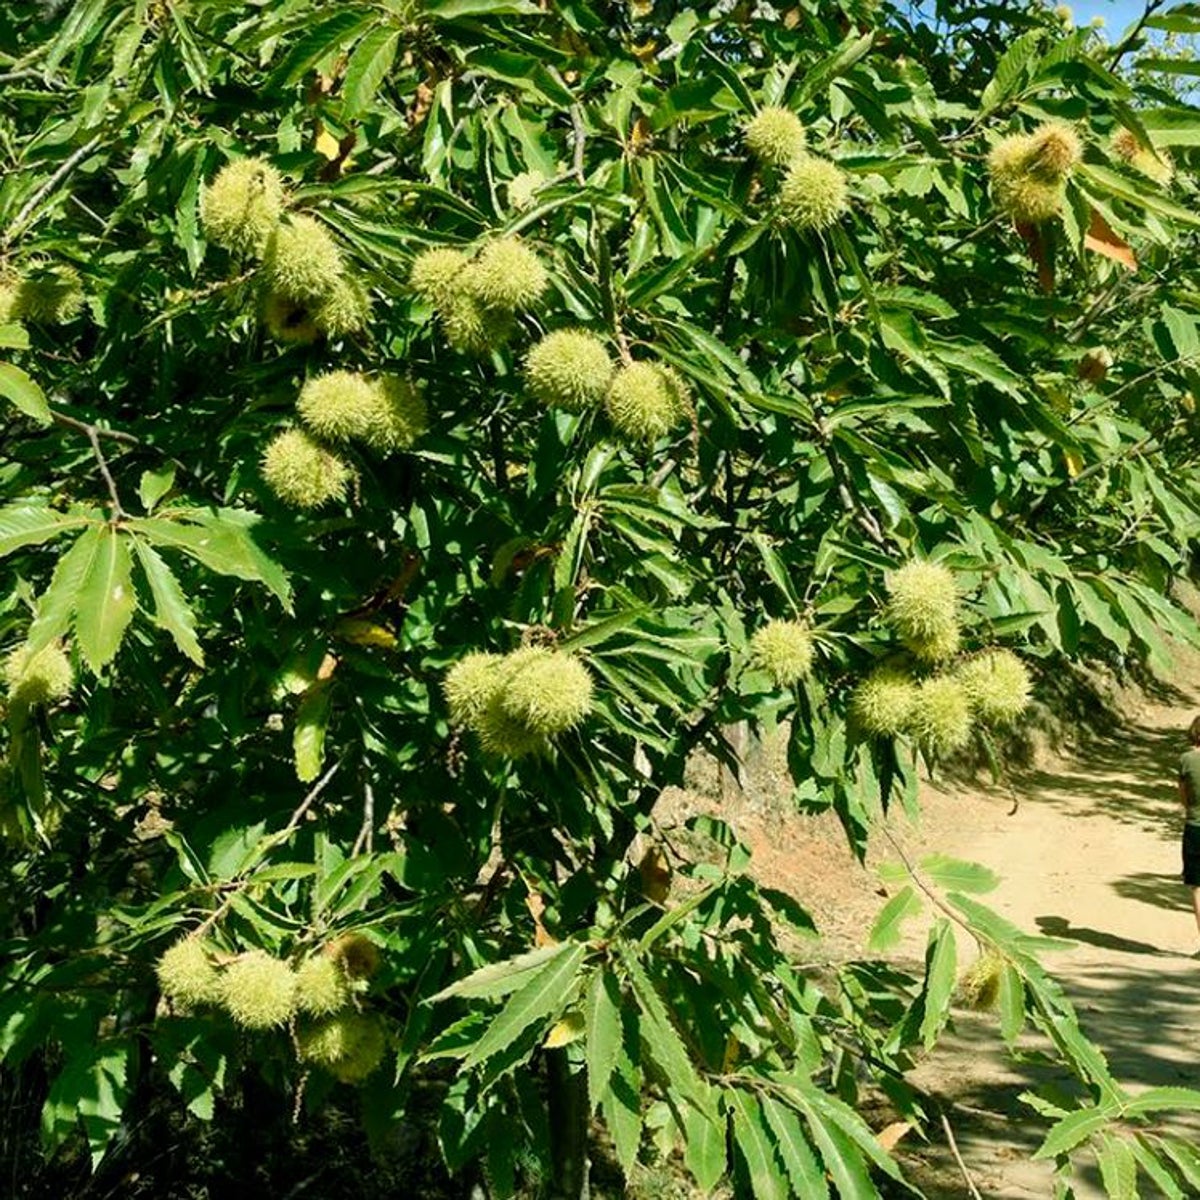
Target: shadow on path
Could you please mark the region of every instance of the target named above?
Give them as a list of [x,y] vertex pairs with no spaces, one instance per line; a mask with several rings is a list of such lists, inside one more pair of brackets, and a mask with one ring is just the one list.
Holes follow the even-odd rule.
[[1055,916],[1037,917],[1036,923],[1040,931],[1048,936],[1067,939],[1120,953],[1178,958],[1174,952],[1162,949],[1151,944],[1093,929],[1071,925],[1068,919]]
[[1192,906],[1188,892],[1182,884],[1179,875],[1173,874],[1167,875],[1148,872],[1142,872],[1127,876],[1113,883],[1112,888],[1120,897],[1170,911],[1191,912]]
[[1135,825],[1168,841],[1176,837],[1180,814],[1175,772],[1180,753],[1187,747],[1182,727],[1162,729],[1133,726],[1108,736],[1089,738],[1071,761],[1054,770],[1024,770],[1014,780],[1014,789],[1030,803],[1048,803],[1076,814],[1108,817],[1121,823]]

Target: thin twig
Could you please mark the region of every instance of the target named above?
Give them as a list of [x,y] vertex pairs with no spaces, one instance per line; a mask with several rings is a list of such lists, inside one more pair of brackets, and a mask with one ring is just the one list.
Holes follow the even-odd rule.
[[939,254],[948,255],[967,242],[980,237],[991,230],[995,226],[1004,220],[1004,214],[996,214],[982,225],[972,229],[953,242],[948,246],[939,249]]
[[[94,439],[107,439],[133,448],[153,450],[157,453],[161,453],[159,448],[127,432],[112,429],[93,423],[80,420],[56,409],[51,409],[50,414],[53,421],[61,426],[72,429],[87,436],[90,442]],[[199,473],[175,456],[164,456],[165,460],[194,480],[201,481]],[[222,502],[221,496],[212,497],[218,504]]]
[[363,818],[362,825],[351,852],[351,857],[355,857],[364,850],[368,855],[372,852],[375,815],[374,793],[370,783],[366,782],[364,786]]
[[122,507],[116,485],[100,446],[98,434],[95,426],[88,426],[86,431],[95,458],[110,495],[112,506],[111,522],[115,524],[124,519],[126,515]]
[[586,182],[584,167],[584,161],[586,138],[586,130],[584,125],[581,107],[577,104],[573,104],[570,110],[573,132],[573,162],[572,171],[578,182],[583,186]]
[[1166,0],[1147,0],[1143,13],[1129,34],[1114,49],[1108,63],[1110,71],[1116,67],[1122,57],[1131,50],[1142,32],[1148,20],[1163,4]]
[[882,548],[887,548],[887,540],[875,516],[850,488],[841,462],[834,449],[831,436],[823,421],[817,421],[816,433],[833,476],[840,501],[847,514],[853,517],[871,540]]
[[961,1156],[950,1124],[944,1112],[939,1112],[940,1120],[951,1151],[973,1200],[982,1200],[982,1197],[975,1184]]
[[657,489],[663,486],[672,473],[675,471],[679,464],[678,459],[671,453],[663,465],[656,471],[651,480],[651,486]]
[[29,69],[8,72],[0,75],[0,84],[19,81],[25,79],[38,79],[47,82],[43,77],[41,72]]
[[86,158],[98,147],[101,141],[100,135],[96,135],[70,155],[24,205],[8,228],[3,239],[3,244],[7,246],[13,242],[19,234],[23,232],[32,215],[45,198]]
[[51,416],[55,423],[71,428],[90,437],[94,434],[99,437],[105,438],[135,447],[140,447],[144,445],[142,441],[133,435],[121,431],[113,430],[76,419],[58,410],[50,409]]
[[[341,764],[340,760],[334,762],[306,794],[283,829],[263,839],[255,863],[259,862],[271,849],[287,840],[299,825],[308,811],[340,768]],[[249,875],[244,873],[227,884],[227,894],[220,904],[194,932],[194,936],[201,936],[214,926],[229,909],[237,895],[253,881],[253,863]]]
[[334,762],[318,780],[306,795],[292,815],[287,825],[277,834],[268,839],[272,847],[276,844],[284,842],[299,825],[308,811],[340,768],[341,764],[340,760]]
[[241,285],[254,277],[258,267],[250,268],[231,278],[219,280],[198,289],[185,293],[180,301],[145,324],[140,331],[142,337],[160,325],[189,310],[197,302],[219,293]]

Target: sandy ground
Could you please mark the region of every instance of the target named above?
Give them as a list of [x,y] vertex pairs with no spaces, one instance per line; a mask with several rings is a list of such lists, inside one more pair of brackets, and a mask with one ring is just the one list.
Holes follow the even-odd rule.
[[[1104,1051],[1116,1078],[1132,1090],[1159,1085],[1200,1086],[1200,961],[1190,956],[1200,947],[1187,892],[1179,882],[1180,811],[1173,774],[1187,724],[1200,708],[1200,686],[1164,691],[1155,702],[1138,695],[1122,695],[1123,727],[1107,737],[1091,737],[1070,756],[1043,754],[1039,766],[1014,774],[1011,791],[924,785],[920,825],[893,819],[894,836],[913,858],[934,849],[992,867],[1003,881],[984,901],[1023,929],[1069,939],[1074,946],[1044,960],[1076,1003],[1084,1030]],[[994,1016],[960,1011],[951,1030],[915,1074],[916,1082],[938,1097],[952,1122],[958,1146],[979,1194],[989,1200],[1052,1197],[1051,1169],[1029,1159],[1047,1127],[1018,1100],[1019,1093],[1051,1078],[1044,1068],[1012,1060],[1003,1049]],[[755,872],[766,882],[785,887],[812,910],[824,932],[824,950],[834,959],[864,954],[868,931],[887,894],[873,868],[891,856],[885,840],[876,838],[866,870],[856,863],[834,821],[790,816],[781,804],[763,802],[769,783],[721,809],[755,850]],[[905,1169],[931,1200],[961,1200],[970,1194],[946,1143],[909,1137],[899,1147]],[[1100,1200],[1105,1196],[1094,1161],[1087,1153],[1078,1159],[1074,1184],[1077,1200]],[[920,964],[928,921],[916,918],[895,955],[909,966]],[[1168,1124],[1200,1145],[1200,1113]],[[973,957],[973,943],[960,944],[960,963]],[[1200,680],[1195,662],[1187,661],[1189,678]],[[1143,1183],[1142,1197],[1158,1195]]]
[[[1179,882],[1180,810],[1173,777],[1174,762],[1186,742],[1181,732],[1200,706],[1200,694],[1178,696],[1171,705],[1147,704],[1120,735],[1094,743],[1074,757],[1015,780],[1021,804],[1012,816],[1000,797],[979,815],[979,797],[928,796],[933,811],[966,801],[977,814],[969,828],[957,822],[943,844],[949,853],[991,866],[1003,879],[989,904],[1024,930],[1070,939],[1075,947],[1046,959],[1076,1005],[1084,1031],[1103,1049],[1115,1077],[1132,1090],[1165,1085],[1200,1087],[1200,961],[1190,957],[1200,946],[1187,892]],[[1008,1062],[998,1049],[995,1027],[983,1017],[967,1017],[918,1073],[918,1079],[948,1099],[951,1111],[970,1109],[956,1134],[960,1149],[983,1197],[1050,1197],[1050,1170],[1027,1160],[1044,1129],[1029,1118],[1016,1096],[1040,1078],[1036,1072]],[[966,1193],[961,1176],[956,1182],[944,1147],[910,1158],[916,1176],[931,1171],[930,1197],[959,1197]],[[1085,1156],[1077,1166],[1075,1189],[1078,1200],[1105,1197],[1094,1162]],[[1172,1127],[1200,1143],[1200,1122],[1180,1116]],[[1144,1184],[1141,1196],[1156,1195]]]

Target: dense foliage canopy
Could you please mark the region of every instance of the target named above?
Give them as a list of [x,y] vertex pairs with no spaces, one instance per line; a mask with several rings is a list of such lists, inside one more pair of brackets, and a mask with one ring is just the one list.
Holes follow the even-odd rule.
[[1095,1154],[1112,1195],[1129,1195],[1139,1169],[1172,1196],[1200,1189],[1200,1155],[1170,1132],[1169,1109],[1200,1103],[1182,1088],[1127,1096],[1036,957],[1041,945],[984,906],[988,872],[936,857],[896,880],[871,942],[879,954],[928,906],[926,971],[915,979],[873,960],[809,971],[796,958],[813,922],[792,898],[757,884],[733,829],[710,816],[665,831],[653,808],[699,749],[738,768],[724,729],[786,725],[795,804],[836,811],[859,854],[893,799],[914,806],[916,770],[1020,717],[1034,669],[1082,656],[1166,668],[1169,636],[1197,642],[1195,623],[1171,599],[1200,527],[1195,161],[1200,121],[1173,81],[1192,67],[1145,38],[1200,32],[1200,9],[1180,4],[1115,42],[1038,4],[686,4],[512,0],[44,0],[0,12],[0,393],[4,394],[1,625],[7,661],[0,1037],[6,1084],[38,1096],[45,1149],[117,1172],[155,1096],[202,1122],[288,1120],[355,1101],[375,1145],[415,1106],[433,1117],[447,1168],[492,1194],[582,1194],[588,1156],[624,1170],[676,1150],[705,1195],[869,1197],[905,1184],[856,1107],[867,1088],[922,1127],[932,1115],[905,1072],[948,1022],[968,931],[981,950],[964,994],[999,1011],[998,1034],[1013,1046],[1031,1025],[1079,1082],[1072,1094],[1034,1100],[1065,1197],[1075,1159]]

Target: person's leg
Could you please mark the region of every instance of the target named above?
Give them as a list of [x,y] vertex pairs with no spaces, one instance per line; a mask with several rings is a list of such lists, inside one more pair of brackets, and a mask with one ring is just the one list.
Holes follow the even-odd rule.
[[1191,889],[1192,903],[1198,931],[1200,931],[1200,886],[1193,886]]

